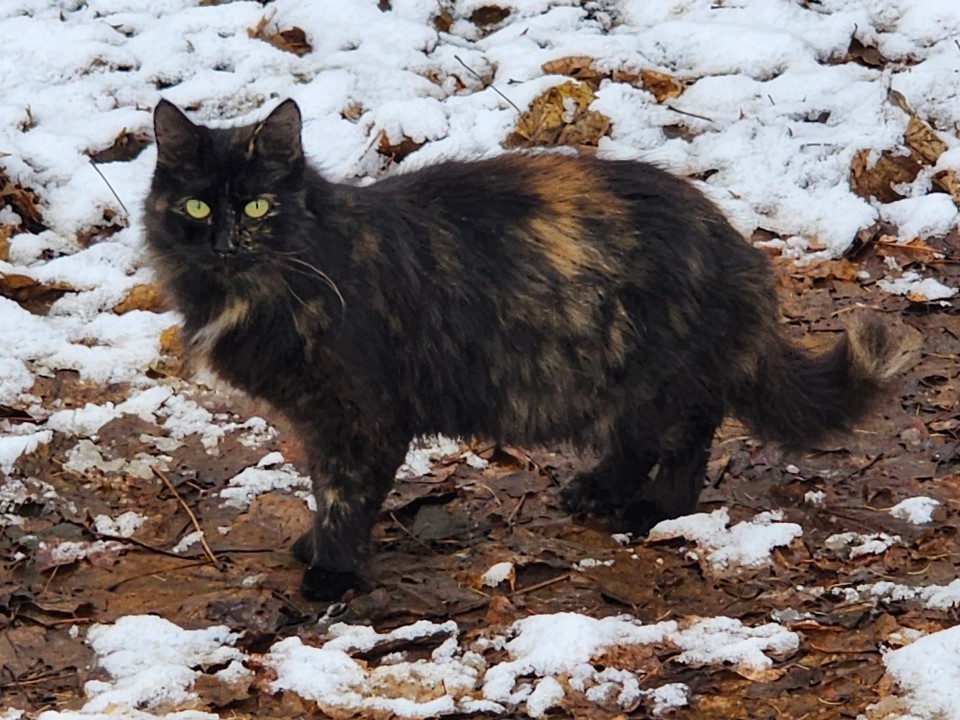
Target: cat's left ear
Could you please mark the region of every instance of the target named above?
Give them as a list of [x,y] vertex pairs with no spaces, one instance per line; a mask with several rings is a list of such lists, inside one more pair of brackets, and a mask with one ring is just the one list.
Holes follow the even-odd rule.
[[263,161],[269,163],[277,163],[288,169],[296,169],[303,161],[303,153],[301,139],[302,122],[299,108],[294,100],[288,99],[275,108],[267,118],[255,127],[250,146],[251,153],[255,153]]

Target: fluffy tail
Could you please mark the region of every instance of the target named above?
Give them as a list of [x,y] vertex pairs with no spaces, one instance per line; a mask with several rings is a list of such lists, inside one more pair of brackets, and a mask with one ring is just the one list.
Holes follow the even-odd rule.
[[830,351],[817,355],[794,345],[780,335],[765,348],[765,355],[757,359],[751,374],[736,390],[730,399],[734,416],[746,423],[758,437],[776,441],[790,447],[810,447],[836,433],[848,431],[864,416],[895,374],[909,362],[912,352],[899,340],[895,340],[877,318],[861,319],[849,328],[844,338]]

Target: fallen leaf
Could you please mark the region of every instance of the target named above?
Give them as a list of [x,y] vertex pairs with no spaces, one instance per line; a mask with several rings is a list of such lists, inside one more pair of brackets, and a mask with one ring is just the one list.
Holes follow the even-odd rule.
[[512,148],[565,145],[578,146],[596,146],[601,138],[609,131],[610,120],[601,113],[588,109],[594,98],[594,93],[586,83],[570,81],[549,89],[535,99],[528,110],[521,115],[515,130],[505,141],[505,147]]
[[384,130],[380,136],[378,147],[378,153],[387,158],[392,162],[398,163],[424,145],[424,143],[415,141],[407,136],[402,136],[398,142],[392,141]]
[[904,134],[904,141],[909,148],[918,154],[926,164],[932,165],[936,163],[940,155],[948,149],[947,144],[940,139],[932,128],[925,122],[913,115]]
[[285,30],[269,31],[268,27],[273,19],[273,15],[268,15],[261,18],[256,26],[247,30],[249,37],[264,41],[279,49],[302,57],[313,50],[312,46],[309,42],[304,31],[298,27],[293,27]]
[[161,309],[163,302],[163,297],[158,285],[154,283],[139,284],[132,287],[125,298],[113,307],[113,312],[119,315],[135,310],[143,310],[156,312]]
[[565,75],[586,83],[595,92],[599,87],[600,81],[608,76],[594,68],[592,58],[588,56],[568,56],[544,63],[541,67],[545,74]]
[[484,28],[500,23],[511,14],[511,9],[494,5],[477,7],[471,14],[469,19],[471,23],[479,27]]
[[898,154],[889,150],[883,151],[873,166],[869,164],[871,149],[860,149],[854,156],[851,163],[850,185],[853,192],[864,199],[876,198],[880,202],[888,203],[903,199],[903,195],[894,189],[893,185],[910,183],[915,180],[922,168],[922,164],[918,161],[913,153],[909,152]]
[[613,72],[612,79],[616,82],[623,82],[643,89],[653,94],[658,103],[662,103],[666,100],[681,95],[684,88],[683,83],[670,75],[659,71],[651,70],[644,70],[637,72],[622,71],[618,70]]

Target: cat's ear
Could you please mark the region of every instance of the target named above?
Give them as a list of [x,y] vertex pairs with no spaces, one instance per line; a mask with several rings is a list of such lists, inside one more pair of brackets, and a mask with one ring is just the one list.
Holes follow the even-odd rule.
[[189,120],[173,103],[163,99],[158,104],[154,112],[154,129],[158,152],[158,164],[173,169],[196,165],[200,154],[201,140],[200,129]]
[[295,101],[288,99],[276,107],[267,118],[255,127],[250,146],[251,151],[267,164],[277,164],[288,169],[294,169],[303,163],[303,153],[301,139],[302,124],[300,111]]

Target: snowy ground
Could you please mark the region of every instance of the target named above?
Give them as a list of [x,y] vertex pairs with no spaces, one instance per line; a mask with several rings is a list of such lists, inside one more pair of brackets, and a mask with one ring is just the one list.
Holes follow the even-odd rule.
[[[955,230],[960,186],[960,5],[953,0],[596,0],[456,0],[333,1],[205,2],[194,0],[2,0],[0,24],[0,530],[29,526],[32,506],[58,500],[51,477],[31,469],[30,458],[63,452],[63,471],[155,481],[190,437],[215,454],[228,436],[247,448],[266,448],[278,432],[251,412],[237,417],[194,379],[179,378],[173,314],[161,310],[141,261],[139,210],[152,171],[151,108],[163,96],[210,124],[261,118],[280,98],[294,97],[304,111],[306,152],[330,179],[361,182],[447,158],[470,158],[499,152],[524,111],[546,90],[571,80],[542,67],[564,58],[596,92],[590,107],[611,123],[595,149],[601,156],[645,159],[700,182],[745,234],[804,263],[840,257],[855,242],[902,243],[864,282],[866,305],[887,302],[891,294],[949,309],[957,292],[930,242]],[[694,668],[722,668],[759,682],[779,676],[812,618],[747,622],[721,616],[642,623],[631,617],[593,617],[585,613],[534,613],[464,641],[456,621],[407,625],[386,632],[334,623],[307,644],[295,635],[256,650],[238,648],[238,632],[192,617],[189,631],[157,617],[133,615],[102,624],[78,625],[72,637],[93,650],[100,675],[41,718],[146,717],[215,718],[197,705],[192,687],[199,679],[243,692],[292,693],[337,717],[355,711],[411,717],[463,714],[539,717],[576,694],[582,711],[671,713],[697,701],[684,683],[656,684],[655,656]],[[887,688],[868,718],[960,718],[960,634],[929,625],[892,634],[882,648]],[[768,566],[775,551],[798,544],[805,531],[771,504],[768,511],[734,522],[724,507],[659,527],[651,541],[683,543],[682,556],[716,573]],[[96,518],[97,542],[40,542],[28,559],[26,534],[11,547],[3,574],[41,557],[49,569],[120,553],[145,517],[119,512]],[[897,601],[948,614],[960,606],[960,579],[908,586],[867,575],[856,586],[799,588],[814,598],[840,593],[845,602],[878,608]],[[259,461],[225,479],[217,501],[242,509],[273,487],[304,499],[309,484],[283,456],[263,450]],[[827,537],[822,551],[854,560],[906,546],[898,535],[851,530]],[[133,418],[157,430],[139,435],[143,452],[111,458],[99,434],[113,421]],[[891,508],[891,516],[905,526],[929,527],[957,507],[919,496]],[[449,442],[435,453],[411,452],[405,474],[414,479],[459,449]],[[583,557],[572,572],[631,560],[630,538],[606,560]],[[373,649],[425,639],[430,653],[387,652],[374,663],[364,659]],[[501,564],[483,586],[513,585],[513,563]],[[75,371],[74,396],[57,394],[64,371]],[[21,714],[0,701],[0,719],[11,720]],[[479,472],[487,461],[475,455],[460,458]],[[185,553],[193,540],[185,533],[173,550]],[[824,493],[810,492],[806,505],[824,503]],[[878,200],[861,189],[886,184]],[[0,675],[0,699],[15,687]],[[98,176],[91,155],[115,192]]]

